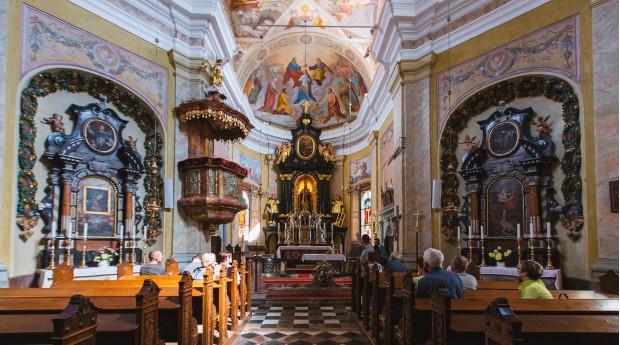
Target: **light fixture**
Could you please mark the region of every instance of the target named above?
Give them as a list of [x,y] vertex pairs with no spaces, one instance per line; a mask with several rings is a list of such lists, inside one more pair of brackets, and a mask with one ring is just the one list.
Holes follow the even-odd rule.
[[370,30],[371,36],[373,36],[376,31],[378,27],[378,26],[376,23]]
[[[263,190],[262,185],[262,177],[261,175],[258,188],[253,188],[252,192],[256,194],[261,199],[269,196],[269,192],[267,188],[267,190]],[[259,157],[259,163],[262,168],[262,140],[260,140]],[[258,129],[261,134],[262,137],[262,130]],[[269,141],[268,143],[268,151],[269,149]],[[262,171],[261,174],[262,176]]]
[[368,46],[364,55],[364,58],[368,58],[370,56],[371,52],[371,48],[369,47]]
[[[343,189],[346,194],[350,195],[354,193],[359,189],[353,186],[353,179],[351,175],[349,175],[349,179],[348,183]],[[352,146],[351,135],[351,124],[349,121],[349,164],[352,165],[351,146]],[[345,130],[344,137],[346,137],[346,132]],[[345,124],[343,124],[343,128]]]

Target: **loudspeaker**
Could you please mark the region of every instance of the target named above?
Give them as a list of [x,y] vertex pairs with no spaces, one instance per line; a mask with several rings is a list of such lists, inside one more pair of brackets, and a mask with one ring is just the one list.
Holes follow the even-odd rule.
[[165,179],[164,182],[164,208],[168,209],[172,209],[174,204],[173,199],[174,198],[173,191],[173,180],[171,179]]
[[442,181],[440,180],[433,180],[432,183],[432,209],[437,209],[441,208],[441,191]]

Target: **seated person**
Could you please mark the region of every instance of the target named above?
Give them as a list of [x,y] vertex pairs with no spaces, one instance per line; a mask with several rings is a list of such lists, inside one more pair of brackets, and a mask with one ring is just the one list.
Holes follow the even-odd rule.
[[428,269],[428,273],[423,278],[419,280],[416,295],[417,298],[430,298],[430,293],[435,284],[440,282],[444,284],[451,298],[462,298],[464,294],[463,285],[461,281],[455,273],[446,270],[442,268],[444,257],[442,252],[433,248],[429,248],[425,250],[423,257],[424,265]]
[[389,255],[384,245],[380,243],[380,239],[375,237],[374,242],[374,251],[378,253],[379,257],[379,262],[383,264],[387,263],[389,258],[388,257]]
[[379,256],[375,251],[368,253],[368,263],[370,271],[373,272],[378,269],[378,272],[382,272],[382,266],[379,262]]
[[463,285],[463,288],[466,289],[476,290],[479,286],[475,277],[465,272],[467,266],[469,262],[467,258],[461,255],[457,255],[452,259],[451,266],[451,271],[455,273],[460,279]]
[[392,271],[393,272],[407,272],[407,268],[400,260],[402,255],[398,252],[392,252],[389,258],[389,262],[385,265],[385,269],[388,270],[388,269]]
[[362,251],[360,255],[360,261],[363,262],[367,262],[368,260],[368,255],[370,252],[374,252],[374,248],[370,243],[370,237],[367,233],[362,236]]
[[[220,262],[218,266],[217,276],[218,275],[219,276],[221,268],[222,266],[227,268],[226,269],[226,273],[227,277],[231,277],[232,269],[232,253],[226,250],[224,250],[219,253],[220,257]],[[238,270],[237,273],[237,282],[240,283],[240,275]]]
[[522,299],[552,299],[553,297],[546,287],[544,283],[540,278],[543,274],[544,270],[542,266],[538,262],[531,260],[524,260],[517,268],[518,276],[522,282],[519,287]]
[[140,269],[140,275],[166,275],[166,268],[162,264],[163,256],[162,251],[154,250],[149,253],[149,263],[142,265]]
[[197,268],[202,266],[202,262],[201,257],[202,259],[202,254],[198,253],[193,256],[191,261],[188,265],[183,268],[182,272],[190,272],[190,274]]
[[201,258],[201,266],[196,268],[192,273],[192,277],[196,280],[202,280],[207,267],[210,268],[214,271],[213,273],[214,279],[219,276],[219,271],[215,271],[219,267],[216,262],[216,258],[215,254],[211,253],[204,253]]
[[418,257],[416,261],[417,267],[417,271],[418,275],[417,277],[413,277],[413,281],[417,292],[418,283],[420,279],[425,276],[428,272],[423,262],[423,257]]

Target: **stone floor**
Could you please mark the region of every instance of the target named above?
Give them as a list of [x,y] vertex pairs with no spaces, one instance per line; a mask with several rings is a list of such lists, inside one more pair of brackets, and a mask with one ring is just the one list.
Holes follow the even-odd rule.
[[285,300],[281,301],[256,301],[256,305],[252,307],[253,315],[243,329],[239,331],[233,344],[239,345],[260,344],[276,345],[281,344],[319,344],[323,345],[334,344],[370,344],[363,332],[350,314],[350,302],[343,300]]

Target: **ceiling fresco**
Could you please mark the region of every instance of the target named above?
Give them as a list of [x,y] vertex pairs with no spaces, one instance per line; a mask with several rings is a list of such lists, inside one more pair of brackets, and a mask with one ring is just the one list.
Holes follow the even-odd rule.
[[333,0],[300,0],[294,1],[232,0],[229,4],[231,22],[237,42],[245,51],[234,62],[239,82],[256,118],[280,127],[294,128],[305,109],[313,117],[313,125],[319,128],[329,128],[355,119],[375,73],[374,61],[363,58],[363,52],[371,43],[371,29],[377,19],[383,0],[355,0],[351,1]]

